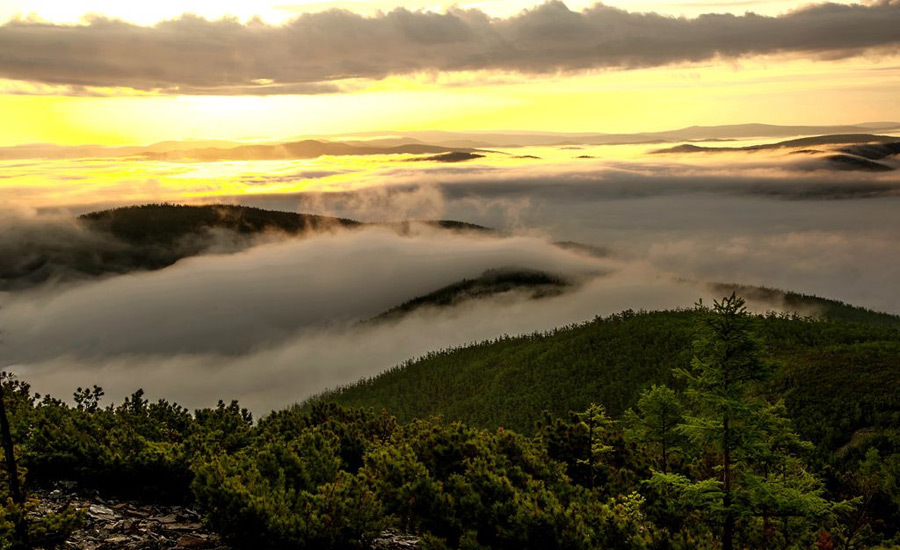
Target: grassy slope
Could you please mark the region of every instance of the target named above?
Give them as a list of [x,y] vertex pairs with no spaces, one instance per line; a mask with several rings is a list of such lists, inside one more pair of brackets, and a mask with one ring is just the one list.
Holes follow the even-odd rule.
[[[639,391],[658,381],[678,386],[671,369],[689,366],[698,318],[694,311],[627,313],[546,334],[502,339],[448,351],[436,352],[320,398],[351,406],[385,408],[403,420],[437,414],[489,428],[502,426],[528,433],[544,409],[558,415],[586,408],[590,402],[601,402],[615,417],[634,404]],[[867,428],[894,429],[900,422],[900,319],[894,317],[894,326],[789,319],[770,316],[755,319],[755,328],[778,370],[769,391],[782,396],[803,435],[832,450],[846,446],[855,433],[867,433]]]

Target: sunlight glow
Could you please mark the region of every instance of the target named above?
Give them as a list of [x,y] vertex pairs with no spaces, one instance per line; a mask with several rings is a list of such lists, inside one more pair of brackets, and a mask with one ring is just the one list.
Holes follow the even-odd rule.
[[656,69],[531,77],[495,72],[466,72],[450,75],[424,74],[392,77],[370,83],[348,82],[349,93],[303,96],[166,96],[147,94],[90,97],[23,95],[0,95],[0,115],[6,123],[0,130],[0,146],[44,142],[72,145],[83,144],[143,144],[170,139],[213,138],[247,141],[268,141],[309,136],[383,130],[406,131],[432,129],[456,131],[509,129],[550,131],[617,132],[657,131],[695,124],[722,124],[747,122],[825,124],[883,120],[887,113],[900,113],[900,56],[892,55],[860,67],[859,60],[822,61],[758,58],[730,64],[687,65]]

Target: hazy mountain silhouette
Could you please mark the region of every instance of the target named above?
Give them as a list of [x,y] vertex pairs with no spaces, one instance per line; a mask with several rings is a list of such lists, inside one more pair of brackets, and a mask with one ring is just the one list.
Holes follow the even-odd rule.
[[478,149],[494,147],[601,145],[672,143],[691,141],[710,142],[754,138],[839,135],[871,136],[873,132],[900,132],[900,122],[872,122],[854,125],[810,126],[786,126],[763,124],[749,124],[718,126],[694,126],[663,132],[619,133],[489,132],[445,132],[441,131],[357,133],[337,139],[323,136],[314,139],[300,138],[290,141],[247,144],[222,140],[198,140],[166,141],[148,145],[119,147],[91,146],[63,146],[51,144],[32,144],[0,148],[0,159],[44,158],[48,159],[128,157],[157,160],[271,160],[318,157],[324,155],[414,154],[438,155],[444,153],[478,153]]
[[78,158],[109,158],[128,157],[152,160],[177,161],[185,160],[204,161],[235,160],[280,160],[318,157],[326,155],[342,156],[349,155],[415,154],[470,153],[472,149],[439,146],[393,139],[374,142],[357,141],[350,143],[332,141],[306,140],[284,143],[271,143],[244,145],[222,140],[196,141],[168,141],[145,146],[114,147],[86,146],[67,147],[50,144],[39,144],[0,148],[0,159],[36,158],[55,159]]
[[[870,134],[874,131],[879,132],[900,131],[900,122],[873,122],[853,125],[795,126],[762,124],[749,124],[714,126],[693,126],[669,131],[630,133],[564,133],[542,132],[477,132],[461,133],[437,131],[430,131],[399,133],[388,133],[399,139],[410,139],[450,147],[471,147],[475,148],[494,147],[593,145],[641,144],[693,141],[717,141],[759,138],[771,138],[841,134]],[[364,133],[359,136],[371,135]]]
[[[691,144],[685,144],[655,151],[654,154],[748,152],[787,149],[797,149],[791,154],[822,155],[825,167],[836,170],[852,170],[879,172],[891,171],[896,168],[876,161],[888,158],[900,154],[900,138],[890,136],[867,134],[842,134],[810,137],[768,144],[740,147],[704,147]],[[849,146],[822,150],[809,147],[850,144]]]
[[831,168],[838,170],[860,171],[883,172],[895,170],[891,167],[880,163],[856,156],[843,154],[838,154],[834,155],[829,155],[825,157]]
[[230,160],[273,160],[311,158],[328,155],[336,156],[357,155],[412,154],[468,153],[468,151],[460,151],[447,147],[423,144],[409,144],[386,147],[351,145],[346,143],[311,140],[271,145],[246,145],[228,148],[211,148],[142,153],[140,156],[154,160],[184,160],[207,161]]
[[[824,145],[847,144],[891,144],[879,150],[886,153],[878,158],[883,158],[900,152],[895,146],[900,143],[900,138],[891,136],[868,134],[839,134],[837,135],[823,135],[796,139],[774,143],[739,147],[707,147],[690,144],[685,144],[665,149],[654,151],[656,153],[721,152],[769,150],[788,148],[805,148]],[[812,152],[810,149],[803,152]]]
[[537,299],[556,296],[566,291],[573,283],[561,277],[540,271],[521,269],[492,269],[473,279],[465,279],[403,303],[388,310],[369,320],[368,322],[379,322],[399,319],[421,308],[428,307],[453,307],[469,300],[480,299],[512,292],[527,292],[530,299]]

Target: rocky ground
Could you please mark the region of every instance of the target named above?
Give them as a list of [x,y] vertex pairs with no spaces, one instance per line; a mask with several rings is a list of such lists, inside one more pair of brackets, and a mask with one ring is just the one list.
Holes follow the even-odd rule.
[[[86,512],[85,526],[75,532],[62,547],[69,550],[153,550],[178,549],[231,550],[217,535],[203,525],[199,513],[189,507],[157,505],[82,495],[61,488],[37,494],[39,501],[38,513],[57,510],[68,504]],[[387,530],[370,544],[371,550],[415,550],[418,546],[418,538]]]
[[202,525],[200,515],[188,507],[155,505],[65,493],[61,488],[39,495],[40,508],[47,510],[57,509],[68,504],[86,512],[85,526],[75,532],[65,544],[64,548],[74,550],[133,550],[192,549],[229,550],[216,535]]

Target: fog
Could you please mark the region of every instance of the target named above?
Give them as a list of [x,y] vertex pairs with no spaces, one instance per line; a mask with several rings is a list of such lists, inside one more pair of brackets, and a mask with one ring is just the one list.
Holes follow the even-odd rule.
[[[428,351],[496,337],[545,330],[629,309],[689,307],[699,298],[714,299],[706,282],[758,285],[823,296],[882,311],[900,314],[900,261],[896,238],[900,231],[900,180],[894,171],[876,174],[798,168],[793,157],[781,154],[719,154],[709,157],[612,156],[613,147],[586,150],[601,159],[517,161],[499,155],[472,163],[451,166],[423,163],[373,162],[371,167],[333,176],[334,158],[303,164],[317,176],[285,191],[282,174],[299,172],[297,164],[277,163],[253,176],[255,194],[224,195],[213,177],[196,202],[227,202],[370,221],[409,219],[454,219],[495,228],[491,233],[457,233],[417,226],[406,236],[382,226],[296,238],[273,233],[239,240],[225,232],[206,235],[195,255],[159,271],[76,278],[0,293],[0,363],[34,385],[36,390],[67,398],[75,387],[99,383],[114,400],[139,388],[193,408],[235,397],[259,414],[298,401],[329,388],[375,374]],[[54,251],[55,263],[64,268],[70,255],[115,250],[124,244],[75,224],[70,215],[94,208],[140,202],[129,185],[105,180],[102,204],[51,203],[51,210],[37,208],[50,193],[33,191],[32,208],[4,213],[0,227],[0,265],[9,273],[30,262],[28,253],[38,247]],[[441,309],[423,309],[393,322],[364,322],[405,301],[497,267],[545,270],[573,282],[563,295],[535,300],[525,293],[512,292]],[[578,242],[606,252],[591,256],[554,245],[562,241]],[[161,200],[180,199],[164,182]],[[760,311],[779,304],[752,304]]]
[[405,301],[467,278],[474,278],[491,268],[522,268],[553,272],[577,279],[611,271],[608,262],[565,251],[539,239],[518,237],[502,238],[465,236],[425,230],[411,237],[401,237],[391,230],[376,228],[258,246],[243,253],[188,258],[165,270],[127,275],[49,291],[32,291],[9,296],[0,316],[6,337],[5,352],[22,361],[36,361],[60,355],[99,357],[129,353],[162,355],[178,353],[242,353],[274,344],[305,328],[351,323],[374,316]]
[[[0,314],[5,362],[39,391],[65,396],[75,387],[98,382],[112,398],[121,398],[139,386],[156,396],[166,396],[188,406],[210,405],[220,398],[237,398],[258,413],[295,402],[323,390],[375,374],[409,358],[434,350],[499,336],[545,330],[630,308],[685,307],[708,292],[700,285],[679,282],[637,262],[621,262],[565,250],[539,237],[476,236],[423,229],[408,238],[386,229],[368,229],[267,244],[231,255],[209,255],[192,258],[160,271],[120,276],[100,281],[6,295]],[[536,300],[513,292],[447,309],[425,308],[394,322],[360,323],[391,307],[461,279],[476,277],[489,268],[541,269],[566,277],[575,286],[561,296]]]

